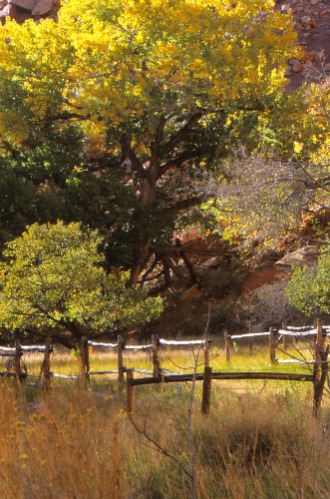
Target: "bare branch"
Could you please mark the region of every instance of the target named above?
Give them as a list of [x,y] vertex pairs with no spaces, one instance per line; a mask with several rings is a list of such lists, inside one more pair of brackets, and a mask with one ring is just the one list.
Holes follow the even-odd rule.
[[199,148],[201,149],[196,149],[191,151],[187,151],[181,155],[169,160],[160,167],[159,172],[158,178],[159,178],[165,174],[165,173],[173,168],[178,168],[184,163],[189,160],[193,159],[199,156],[205,149]]
[[164,155],[165,155],[172,151],[176,146],[180,144],[187,134],[198,122],[202,117],[205,113],[202,111],[198,111],[189,118],[187,122],[177,133],[173,135],[167,143],[162,147],[162,151]]
[[167,457],[168,457],[173,460],[190,480],[193,478],[191,474],[182,464],[178,459],[178,458],[169,452],[163,447],[147,433],[146,424],[145,425],[144,429],[139,428],[137,424],[131,415],[128,416],[135,430],[147,440],[154,445],[154,450],[155,450]]
[[124,134],[121,139],[121,144],[123,159],[122,158],[122,163],[129,162],[131,168],[137,172],[141,178],[147,178],[147,173],[142,164],[137,157],[135,153],[131,147],[127,138]]
[[186,199],[178,201],[178,202],[165,210],[164,211],[165,215],[172,215],[172,216],[177,214],[184,210],[187,210],[196,206],[200,205],[207,198],[204,196],[197,196],[195,197]]

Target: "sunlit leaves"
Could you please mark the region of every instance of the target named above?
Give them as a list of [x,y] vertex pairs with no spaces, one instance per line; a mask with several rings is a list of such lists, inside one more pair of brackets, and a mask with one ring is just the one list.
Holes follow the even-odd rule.
[[309,316],[317,312],[330,313],[330,257],[328,252],[321,254],[318,260],[318,264],[316,269],[306,266],[295,269],[292,276],[286,292],[289,299],[290,304],[307,315]]
[[[280,143],[272,117],[283,95],[286,60],[300,52],[293,44],[296,37],[291,16],[274,12],[272,2],[267,0],[213,1],[210,5],[203,0],[102,0],[93,3],[86,0],[68,0],[62,4],[57,23],[42,20],[37,24],[30,22],[19,25],[10,21],[0,28],[0,79],[4,90],[0,90],[0,147],[33,148],[36,141],[42,141],[46,131],[64,133],[73,122],[84,138],[80,151],[82,160],[90,167],[89,158],[110,157],[107,167],[115,165],[123,171],[123,182],[135,193],[136,201],[129,209],[131,218],[120,232],[128,237],[130,246],[129,257],[124,261],[142,260],[138,245],[154,252],[166,238],[166,246],[170,245],[175,219],[180,212],[190,210],[189,200],[200,202],[193,186],[196,178],[212,167],[219,167],[220,159],[227,155],[232,145],[242,142],[252,151],[267,137],[272,144]],[[104,225],[112,237],[117,230],[108,218]],[[102,224],[112,207],[101,210]],[[138,161],[132,161],[133,154]]]
[[1,266],[1,275],[0,282],[2,289],[1,295],[0,318],[2,325],[8,328],[17,328],[34,327],[41,330],[66,329],[72,332],[76,338],[83,334],[91,335],[96,332],[111,330],[118,325],[150,320],[159,314],[162,308],[161,299],[147,298],[144,291],[126,288],[128,273],[119,272],[107,274],[101,265],[103,260],[97,249],[102,241],[96,232],[82,230],[79,224],[64,225],[61,221],[53,225],[33,225],[19,238],[8,244],[4,255],[6,260]]
[[[231,99],[243,98],[254,102],[254,94],[270,94],[284,85],[283,66],[287,57],[295,52],[292,43],[295,37],[288,16],[270,11],[271,1],[254,2],[249,0],[232,4],[216,0],[211,6],[202,1],[184,0],[168,0],[160,2],[154,0],[128,1],[101,0],[95,3],[70,0],[62,4],[57,24],[49,20],[36,24],[30,21],[20,26],[13,21],[0,28],[0,76],[3,81],[17,85],[20,118],[29,123],[62,113],[75,114],[83,118],[81,124],[85,132],[92,135],[97,148],[105,145],[104,122],[107,127],[130,126],[131,120],[138,118],[150,128],[156,127],[158,113],[166,115],[200,107],[217,109]],[[17,125],[12,131],[11,140],[22,141],[28,134],[28,128],[23,136]],[[12,111],[14,99],[6,107],[5,120]]]

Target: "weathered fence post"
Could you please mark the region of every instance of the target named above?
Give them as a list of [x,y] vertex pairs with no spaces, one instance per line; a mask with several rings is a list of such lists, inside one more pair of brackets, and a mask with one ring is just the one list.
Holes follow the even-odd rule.
[[324,332],[322,326],[322,322],[317,318],[316,324],[317,332],[315,346],[315,355],[313,375],[314,399],[313,411],[313,415],[317,418],[321,403],[323,394],[324,387],[328,372],[328,362],[327,362],[329,350],[329,344],[326,349],[324,349],[325,343],[325,339]]
[[[249,352],[251,353],[254,349],[254,339],[251,335],[249,338]],[[249,334],[252,335],[252,324],[250,320],[249,327]]]
[[81,370],[81,374],[80,372],[82,385],[85,386],[87,381],[88,384],[90,380],[89,372],[90,368],[89,362],[89,358],[88,341],[86,337],[82,337],[80,341],[80,348]]
[[134,385],[131,384],[131,380],[135,379],[134,378],[134,370],[132,369],[127,369],[126,372],[126,377],[127,397],[127,413],[132,416],[134,414],[135,402],[135,396]]
[[153,371],[153,376],[156,377],[161,375],[161,369],[158,355],[159,343],[159,338],[157,334],[153,334],[152,337],[152,341],[153,347],[152,351]]
[[51,380],[50,359],[50,354],[52,351],[52,341],[51,337],[50,337],[45,340],[45,349],[44,358],[41,369],[40,376],[40,380],[42,380],[42,384],[45,391],[49,391],[51,388]]
[[[288,335],[284,334],[283,337],[283,348],[286,352],[287,351],[289,342],[289,338]],[[286,331],[286,326],[283,322],[282,325],[282,330]]]
[[117,340],[118,344],[118,348],[117,346],[118,354],[118,378],[119,384],[123,385],[124,379],[123,359],[123,350],[125,346],[125,344],[122,336],[120,335],[119,334]]
[[273,365],[276,361],[276,347],[275,332],[274,328],[271,327],[269,333],[269,345],[270,357],[270,361]]
[[207,415],[208,415],[210,410],[211,388],[211,384],[212,368],[208,366],[204,369],[203,381],[202,402],[202,414]]
[[15,366],[14,364],[15,372],[15,380],[21,383],[22,382],[21,369],[21,358],[23,354],[21,347],[20,341],[17,337],[15,340]]
[[226,331],[225,329],[224,334],[224,344],[226,361],[230,363],[231,355],[230,340],[227,329]]
[[316,329],[317,331],[315,340],[314,371],[313,369],[314,380],[314,384],[320,383],[319,382],[321,378],[322,366],[321,360],[322,354],[324,350],[324,343],[322,323],[318,318],[316,321]]
[[[316,344],[318,347],[316,350],[320,351],[324,350],[324,345],[325,339],[323,335],[323,329],[321,320],[317,319],[316,322],[317,335],[316,338]],[[317,351],[316,352],[317,355]]]

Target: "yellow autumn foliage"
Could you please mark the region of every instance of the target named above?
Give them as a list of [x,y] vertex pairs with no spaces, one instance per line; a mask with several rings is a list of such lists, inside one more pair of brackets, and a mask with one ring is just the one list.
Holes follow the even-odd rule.
[[[0,112],[0,130],[5,128],[3,121],[11,121],[10,142],[19,142],[27,137],[29,126],[60,116],[80,120],[84,130],[93,134],[92,142],[99,148],[106,147],[104,129],[110,126],[128,126],[137,120],[148,120],[148,125],[143,124],[141,128],[156,128],[158,115],[170,115],[180,109],[219,109],[234,100],[253,102],[256,95],[269,96],[281,89],[285,83],[283,75],[286,60],[299,52],[293,45],[296,36],[290,15],[272,12],[272,2],[265,0],[243,0],[237,2],[214,0],[210,6],[202,0],[102,0],[92,3],[85,0],[68,0],[62,4],[57,24],[51,20],[42,20],[37,24],[30,20],[21,25],[12,20],[0,27],[0,78],[4,83],[0,92],[0,107],[7,110]],[[23,122],[27,128],[23,134],[20,126]]]

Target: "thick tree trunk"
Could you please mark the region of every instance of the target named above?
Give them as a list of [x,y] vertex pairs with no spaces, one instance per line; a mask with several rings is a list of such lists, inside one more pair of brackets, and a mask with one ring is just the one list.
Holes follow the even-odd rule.
[[149,250],[149,245],[146,241],[145,243],[141,242],[137,247],[136,252],[136,257],[131,270],[130,277],[130,285],[135,286],[138,281],[140,276],[148,262],[151,255],[150,248]]
[[[156,187],[158,180],[170,170],[174,168],[179,168],[187,161],[191,161],[198,155],[198,151],[193,148],[183,152],[178,152],[177,157],[171,157],[178,147],[202,117],[205,112],[199,111],[190,116],[180,130],[173,134],[166,143],[163,143],[164,133],[164,129],[166,122],[166,118],[161,116],[155,136],[155,140],[150,144],[150,159],[148,164],[144,164],[137,158],[128,138],[124,135],[122,138],[123,163],[128,162],[138,176],[140,183],[139,187],[140,191],[139,198],[142,210],[151,206],[156,197]],[[142,228],[137,236],[135,260],[131,270],[130,284],[134,286],[138,281],[140,276],[148,262],[152,254],[148,240]],[[177,207],[179,212],[183,207],[179,203]],[[187,265],[193,278],[193,270]]]
[[[145,178],[141,179],[141,186],[140,201],[142,209],[150,206],[155,199],[156,193],[156,185],[159,173],[161,162],[160,158],[158,156],[158,145],[154,142],[151,146],[152,156],[149,165],[145,170],[146,174]],[[136,250],[135,261],[131,269],[130,282],[132,286],[136,285],[140,276],[148,262],[152,254],[150,250],[149,243],[142,229],[137,236],[138,240]]]

